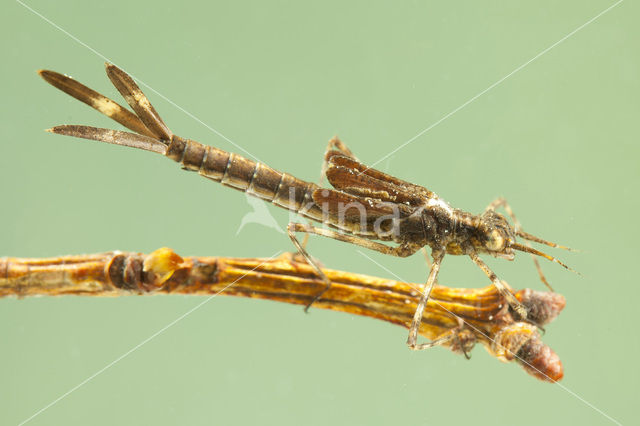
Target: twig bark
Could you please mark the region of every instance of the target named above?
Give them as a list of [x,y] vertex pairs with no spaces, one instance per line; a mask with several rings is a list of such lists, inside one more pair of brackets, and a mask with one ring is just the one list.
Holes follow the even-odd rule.
[[[0,258],[0,297],[58,296],[67,295],[96,296],[118,296],[130,294],[155,294],[224,295],[266,299],[306,306],[324,285],[307,264],[295,261],[289,254],[273,259],[251,259],[216,257],[181,257],[168,248],[162,248],[148,255],[137,253],[115,252],[99,254],[37,259]],[[521,322],[494,286],[477,289],[453,288],[435,286],[425,310],[419,334],[449,348],[454,352],[467,354],[477,341],[482,343],[490,354],[505,362],[515,360],[530,374],[545,381],[557,381],[563,377],[562,365],[557,355],[541,342],[537,327],[529,322]],[[333,284],[318,302],[313,303],[314,308],[329,309],[383,320],[408,328],[419,300],[420,285],[333,270],[323,270]],[[516,293],[516,298],[529,309],[529,319],[541,326],[553,320],[565,305],[564,297],[555,293],[540,292],[525,289]]]

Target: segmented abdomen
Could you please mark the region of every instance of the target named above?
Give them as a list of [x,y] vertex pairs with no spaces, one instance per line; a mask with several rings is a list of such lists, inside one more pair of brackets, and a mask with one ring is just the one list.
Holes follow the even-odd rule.
[[201,175],[217,182],[273,203],[279,206],[295,212],[303,217],[322,222],[322,211],[313,201],[312,192],[319,188],[318,185],[298,179],[288,174],[273,169],[262,163],[253,161],[236,154],[225,151],[174,135],[167,149],[166,156],[182,164],[186,170],[196,171]]

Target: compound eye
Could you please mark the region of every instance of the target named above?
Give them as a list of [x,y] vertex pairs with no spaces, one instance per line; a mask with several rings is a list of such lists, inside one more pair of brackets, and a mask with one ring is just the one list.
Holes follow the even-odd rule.
[[495,229],[490,232],[487,240],[485,246],[488,250],[493,251],[502,251],[505,245],[505,241],[501,234],[498,230]]

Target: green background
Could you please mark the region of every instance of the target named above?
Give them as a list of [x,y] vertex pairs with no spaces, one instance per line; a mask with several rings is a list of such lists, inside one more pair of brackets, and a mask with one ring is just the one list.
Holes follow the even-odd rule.
[[[496,196],[506,196],[528,231],[582,250],[579,254],[547,249],[582,273],[582,278],[546,261],[542,266],[557,290],[567,297],[567,308],[542,338],[563,360],[566,377],[558,386],[537,381],[514,364],[502,364],[477,347],[470,362],[441,348],[415,354],[405,348],[406,330],[381,322],[317,309],[304,316],[301,307],[218,296],[34,418],[29,424],[366,424],[610,424],[602,412],[622,423],[637,422],[638,396],[638,255],[640,71],[638,5],[627,0],[515,73],[376,166],[381,169],[434,190],[455,207],[478,213]],[[168,245],[180,254],[267,257],[293,248],[285,235],[251,223],[236,235],[242,216],[252,209],[241,194],[183,171],[158,155],[51,135],[42,129],[64,123],[118,126],[46,84],[34,72],[41,67],[63,72],[112,97],[117,95],[104,74],[100,53],[265,163],[311,181],[317,179],[326,141],[337,133],[365,163],[374,163],[609,7],[614,1],[542,1],[378,2],[134,2],[28,1],[29,6],[82,42],[84,46],[17,2],[3,2],[0,44],[2,48],[0,256],[33,257],[100,252],[116,249],[146,252]],[[26,419],[200,303],[201,297],[156,297],[0,300],[0,424],[15,424]],[[232,151],[239,149],[151,90],[143,87],[170,128],[177,134]],[[308,249],[328,267],[394,278],[348,245],[314,237]],[[487,259],[494,270],[516,288],[544,289],[527,255],[519,255],[515,262]],[[440,281],[452,286],[483,287],[489,281],[467,258],[446,257]],[[427,276],[422,256],[400,259],[366,253],[405,280],[421,283]],[[289,214],[270,205],[274,217],[285,227]]]

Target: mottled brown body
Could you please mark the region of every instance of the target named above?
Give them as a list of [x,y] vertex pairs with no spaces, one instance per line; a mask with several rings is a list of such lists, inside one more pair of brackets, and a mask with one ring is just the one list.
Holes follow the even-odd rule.
[[[174,135],[164,123],[147,98],[129,75],[114,65],[107,64],[107,75],[136,114],[68,77],[51,71],[39,72],[48,82],[117,121],[136,133],[73,125],[58,126],[49,130],[55,133],[112,143],[160,153],[181,164],[185,170],[195,171],[208,178],[278,205],[311,220],[320,222],[341,232],[300,223],[290,223],[287,230],[292,241],[300,253],[314,269],[325,285],[307,307],[321,298],[331,287],[331,281],[297,238],[296,233],[317,234],[397,257],[406,257],[428,245],[432,250],[433,263],[412,323],[407,344],[413,350],[430,348],[434,343],[417,344],[418,328],[445,254],[469,256],[489,278],[495,287],[521,318],[527,319],[527,310],[508,287],[478,256],[483,253],[513,261],[516,249],[543,257],[567,267],[557,259],[517,242],[516,237],[556,247],[562,247],[523,232],[505,201],[498,198],[481,214],[476,215],[453,208],[430,190],[368,167],[359,161],[338,138],[331,139],[322,170],[334,189],[320,187],[241,156]],[[504,216],[495,211],[503,206],[516,225],[512,227]],[[378,241],[391,241],[398,244],[394,248]],[[548,285],[540,270],[541,279]]]
[[317,221],[322,221],[322,211],[313,201],[312,192],[320,188],[317,184],[304,181],[286,173],[275,170],[265,164],[251,160],[237,154],[228,152],[187,139],[173,135],[169,144],[165,155],[180,164],[187,170],[196,172],[205,177],[229,187],[242,191],[294,212],[306,218]]
[[[462,254],[463,250],[454,242],[461,237],[467,240],[472,216],[467,213],[438,205],[426,206],[424,196],[437,197],[434,193],[423,188],[410,203],[398,196],[390,201],[375,198],[376,194],[362,190],[359,197],[322,188],[316,184],[299,179],[287,173],[275,170],[266,165],[229,152],[172,134],[165,156],[181,164],[185,170],[194,171],[207,178],[264,200],[291,211],[303,217],[364,238],[395,242],[407,246],[449,247],[447,253]],[[367,208],[363,227],[360,215],[347,209],[345,217],[340,221],[338,202],[344,206],[364,204]],[[391,219],[381,225],[382,233],[374,229],[375,220],[384,215],[393,216],[390,206],[397,207],[399,213],[394,224]],[[327,174],[331,182],[336,160],[343,162],[350,159],[345,157],[341,158],[338,152],[332,151],[327,156],[329,163]],[[382,173],[369,168],[378,178]],[[406,250],[406,255],[412,254],[416,250]],[[397,232],[390,232],[393,226],[397,226]],[[383,177],[388,181],[389,174]],[[336,189],[341,186],[336,182]]]

